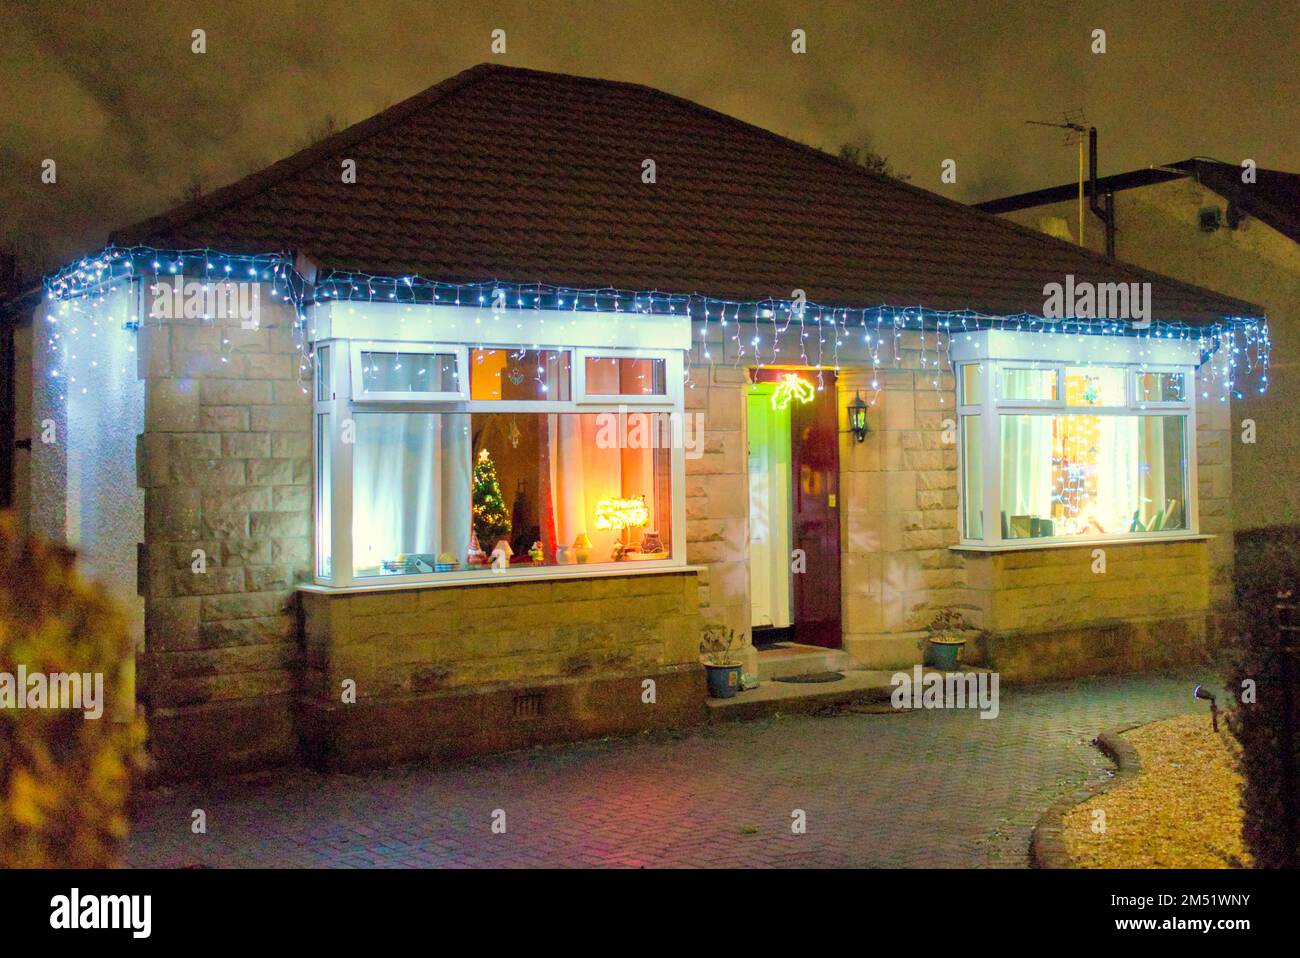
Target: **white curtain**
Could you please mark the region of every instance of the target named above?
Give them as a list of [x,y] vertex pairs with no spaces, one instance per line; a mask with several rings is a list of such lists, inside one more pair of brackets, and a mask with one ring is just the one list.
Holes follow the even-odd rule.
[[353,563],[358,570],[372,570],[401,554],[418,553],[436,555],[446,550],[462,561],[468,547],[470,516],[470,437],[468,415],[455,415],[385,413],[357,415],[354,447],[353,528]]
[[1048,518],[1052,517],[1053,484],[1052,456],[1053,452],[1053,416],[1005,415],[1000,417],[1002,464],[1002,508],[1009,524],[1013,516],[1034,516]]
[[1139,494],[1139,419],[1131,416],[1099,416],[1099,447],[1096,461],[1097,479],[1097,516],[1107,533],[1120,533],[1129,531],[1132,527],[1134,513],[1140,510],[1144,522],[1149,520],[1148,511]]

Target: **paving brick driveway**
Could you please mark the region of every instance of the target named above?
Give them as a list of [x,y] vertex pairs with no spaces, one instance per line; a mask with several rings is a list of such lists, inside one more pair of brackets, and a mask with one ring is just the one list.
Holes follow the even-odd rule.
[[[442,768],[409,766],[364,774],[323,776],[300,770],[278,772],[257,782],[235,781],[146,795],[127,853],[133,866],[479,867],[484,866],[811,867],[1024,866],[1030,829],[1044,808],[1091,777],[1106,776],[1110,764],[1087,742],[1101,729],[1195,710],[1190,677],[1125,676],[1002,691],[1000,718],[982,721],[974,710],[783,717],[665,734],[520,752]],[[207,834],[190,834],[191,811],[206,811]],[[807,813],[807,834],[791,834],[793,809]],[[495,809],[506,811],[506,832],[493,835],[491,821]]]

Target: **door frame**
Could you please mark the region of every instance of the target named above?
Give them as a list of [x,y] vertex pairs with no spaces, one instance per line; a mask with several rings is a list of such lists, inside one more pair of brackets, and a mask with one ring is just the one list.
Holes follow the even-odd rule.
[[[778,382],[784,375],[793,372],[815,383],[820,380],[822,387],[811,401],[819,404],[822,418],[817,427],[832,459],[823,471],[827,481],[824,530],[834,545],[833,549],[822,550],[823,576],[815,587],[823,597],[833,580],[834,602],[826,604],[818,618],[810,619],[806,613],[806,602],[801,604],[801,586],[807,587],[811,580],[794,578],[797,574],[787,565],[791,607],[791,627],[769,630],[772,639],[788,634],[794,642],[838,650],[843,648],[843,562],[841,512],[841,466],[839,424],[838,376],[833,369],[791,365],[746,369],[746,459],[748,475],[748,397],[752,394],[748,386],[757,383]],[[796,499],[799,494],[797,468],[800,437],[796,433],[795,418],[792,414],[790,434],[789,477],[790,504],[789,515],[791,552],[800,547]],[[746,558],[752,578],[752,554],[747,548]],[[747,518],[751,515],[752,503],[747,508]]]

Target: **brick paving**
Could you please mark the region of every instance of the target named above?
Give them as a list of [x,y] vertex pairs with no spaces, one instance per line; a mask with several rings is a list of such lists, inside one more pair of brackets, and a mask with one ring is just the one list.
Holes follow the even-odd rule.
[[[1145,675],[1093,679],[1002,691],[1000,718],[982,721],[976,711],[920,711],[908,713],[777,717],[666,734],[532,750],[436,768],[409,766],[360,774],[322,776],[305,770],[285,770],[257,778],[151,792],[143,798],[126,856],[132,866],[295,867],[922,867],[1025,867],[1030,829],[1043,809],[1090,778],[1107,776],[1110,765],[1088,742],[1102,729],[1196,710],[1190,677]],[[807,834],[792,834],[791,815],[796,808],[807,813]],[[191,834],[191,812],[205,810],[207,834]],[[492,815],[505,811],[505,834],[492,833]]]

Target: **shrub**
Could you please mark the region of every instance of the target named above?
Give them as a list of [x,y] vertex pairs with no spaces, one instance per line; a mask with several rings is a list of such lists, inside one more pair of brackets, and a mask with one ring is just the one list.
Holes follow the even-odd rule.
[[16,686],[20,665],[27,674],[96,673],[103,675],[103,711],[99,719],[87,719],[81,709],[0,707],[0,867],[108,867],[116,864],[127,832],[126,803],[130,777],[142,754],[143,724],[137,720],[120,722],[120,691],[126,687],[133,649],[123,618],[102,590],[85,583],[74,570],[71,551],[16,535],[12,516],[0,513],[0,682],[7,676],[10,695],[27,692]]
[[[1278,627],[1275,607],[1279,590],[1300,588],[1300,544],[1295,537],[1278,535],[1238,542],[1235,574],[1237,605],[1233,662],[1228,676],[1228,692],[1239,706],[1227,712],[1228,725],[1241,745],[1240,765],[1243,778],[1243,840],[1258,867],[1285,867],[1294,861],[1297,850],[1286,847],[1282,788],[1283,766],[1279,742],[1285,716],[1281,658],[1277,646]],[[1291,728],[1296,731],[1294,746],[1300,743],[1300,689],[1294,689]],[[1294,748],[1290,758],[1293,775],[1300,771],[1300,750]],[[1254,703],[1241,700],[1248,682],[1254,685]],[[1300,610],[1294,617],[1300,625]]]

